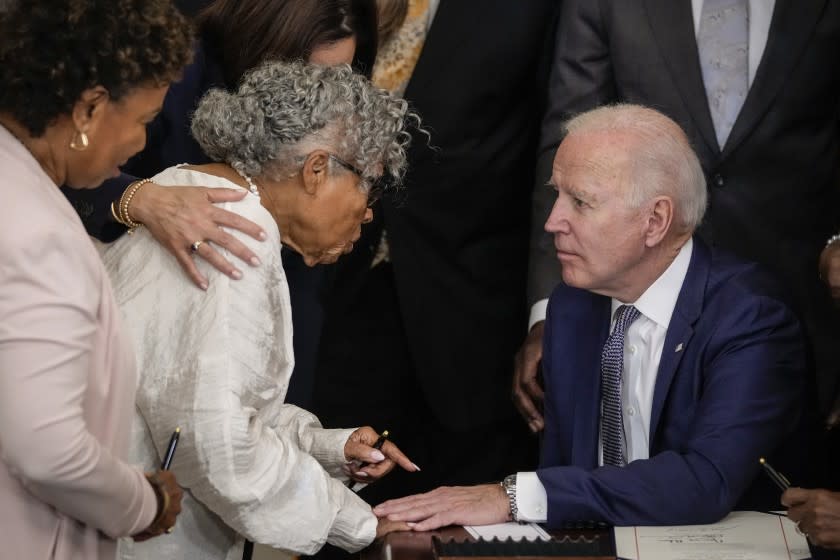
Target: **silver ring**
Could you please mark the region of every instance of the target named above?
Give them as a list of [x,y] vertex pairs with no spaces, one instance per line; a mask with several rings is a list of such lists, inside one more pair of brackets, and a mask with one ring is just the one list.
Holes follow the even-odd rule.
[[200,240],[194,242],[190,245],[190,249],[192,253],[197,253],[200,247],[203,243],[204,242]]

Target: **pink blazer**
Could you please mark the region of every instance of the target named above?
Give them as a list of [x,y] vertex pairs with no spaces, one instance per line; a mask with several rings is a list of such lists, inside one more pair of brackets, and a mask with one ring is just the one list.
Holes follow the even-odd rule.
[[140,470],[123,462],[127,454],[136,383],[135,358],[120,327],[119,315],[104,268],[76,213],[26,148],[0,125],[0,375],[0,555],[4,558],[49,559],[113,559],[116,537],[137,533],[149,525],[156,513],[156,498]]

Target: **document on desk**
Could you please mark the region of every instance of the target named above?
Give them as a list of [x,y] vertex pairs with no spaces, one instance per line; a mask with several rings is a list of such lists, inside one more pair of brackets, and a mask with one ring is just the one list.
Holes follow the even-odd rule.
[[620,559],[633,560],[798,560],[811,558],[806,539],[796,531],[795,524],[785,516],[758,512],[740,511],[733,512],[718,523],[705,525],[650,527],[615,527],[616,554]]
[[544,540],[551,540],[551,536],[541,527],[534,523],[521,524],[515,522],[478,526],[463,526],[475,539],[491,540],[495,538],[502,540],[510,538],[517,541],[522,539],[533,540],[539,539]]

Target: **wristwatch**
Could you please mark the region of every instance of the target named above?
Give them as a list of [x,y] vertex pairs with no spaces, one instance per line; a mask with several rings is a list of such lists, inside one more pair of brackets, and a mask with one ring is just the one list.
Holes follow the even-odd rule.
[[511,474],[504,478],[501,484],[508,498],[511,520],[518,521],[518,511],[516,497],[516,492],[517,474]]

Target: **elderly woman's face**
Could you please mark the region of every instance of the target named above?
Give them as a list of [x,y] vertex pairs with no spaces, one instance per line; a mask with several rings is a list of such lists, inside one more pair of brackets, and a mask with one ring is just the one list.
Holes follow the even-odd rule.
[[361,179],[356,173],[342,167],[343,161],[326,152],[319,150],[309,155],[302,170],[303,192],[291,226],[284,234],[284,243],[300,253],[308,266],[334,263],[342,255],[350,252],[361,234],[361,225],[372,220],[372,212],[368,206],[368,195],[360,183]]
[[106,98],[93,107],[85,131],[89,139],[89,147],[82,151],[71,151],[68,159],[67,184],[74,188],[94,188],[110,177],[118,176],[120,172],[119,167],[126,163],[128,159],[144,148],[146,140],[146,126],[160,111],[168,86],[139,87],[125,95],[118,102]]

